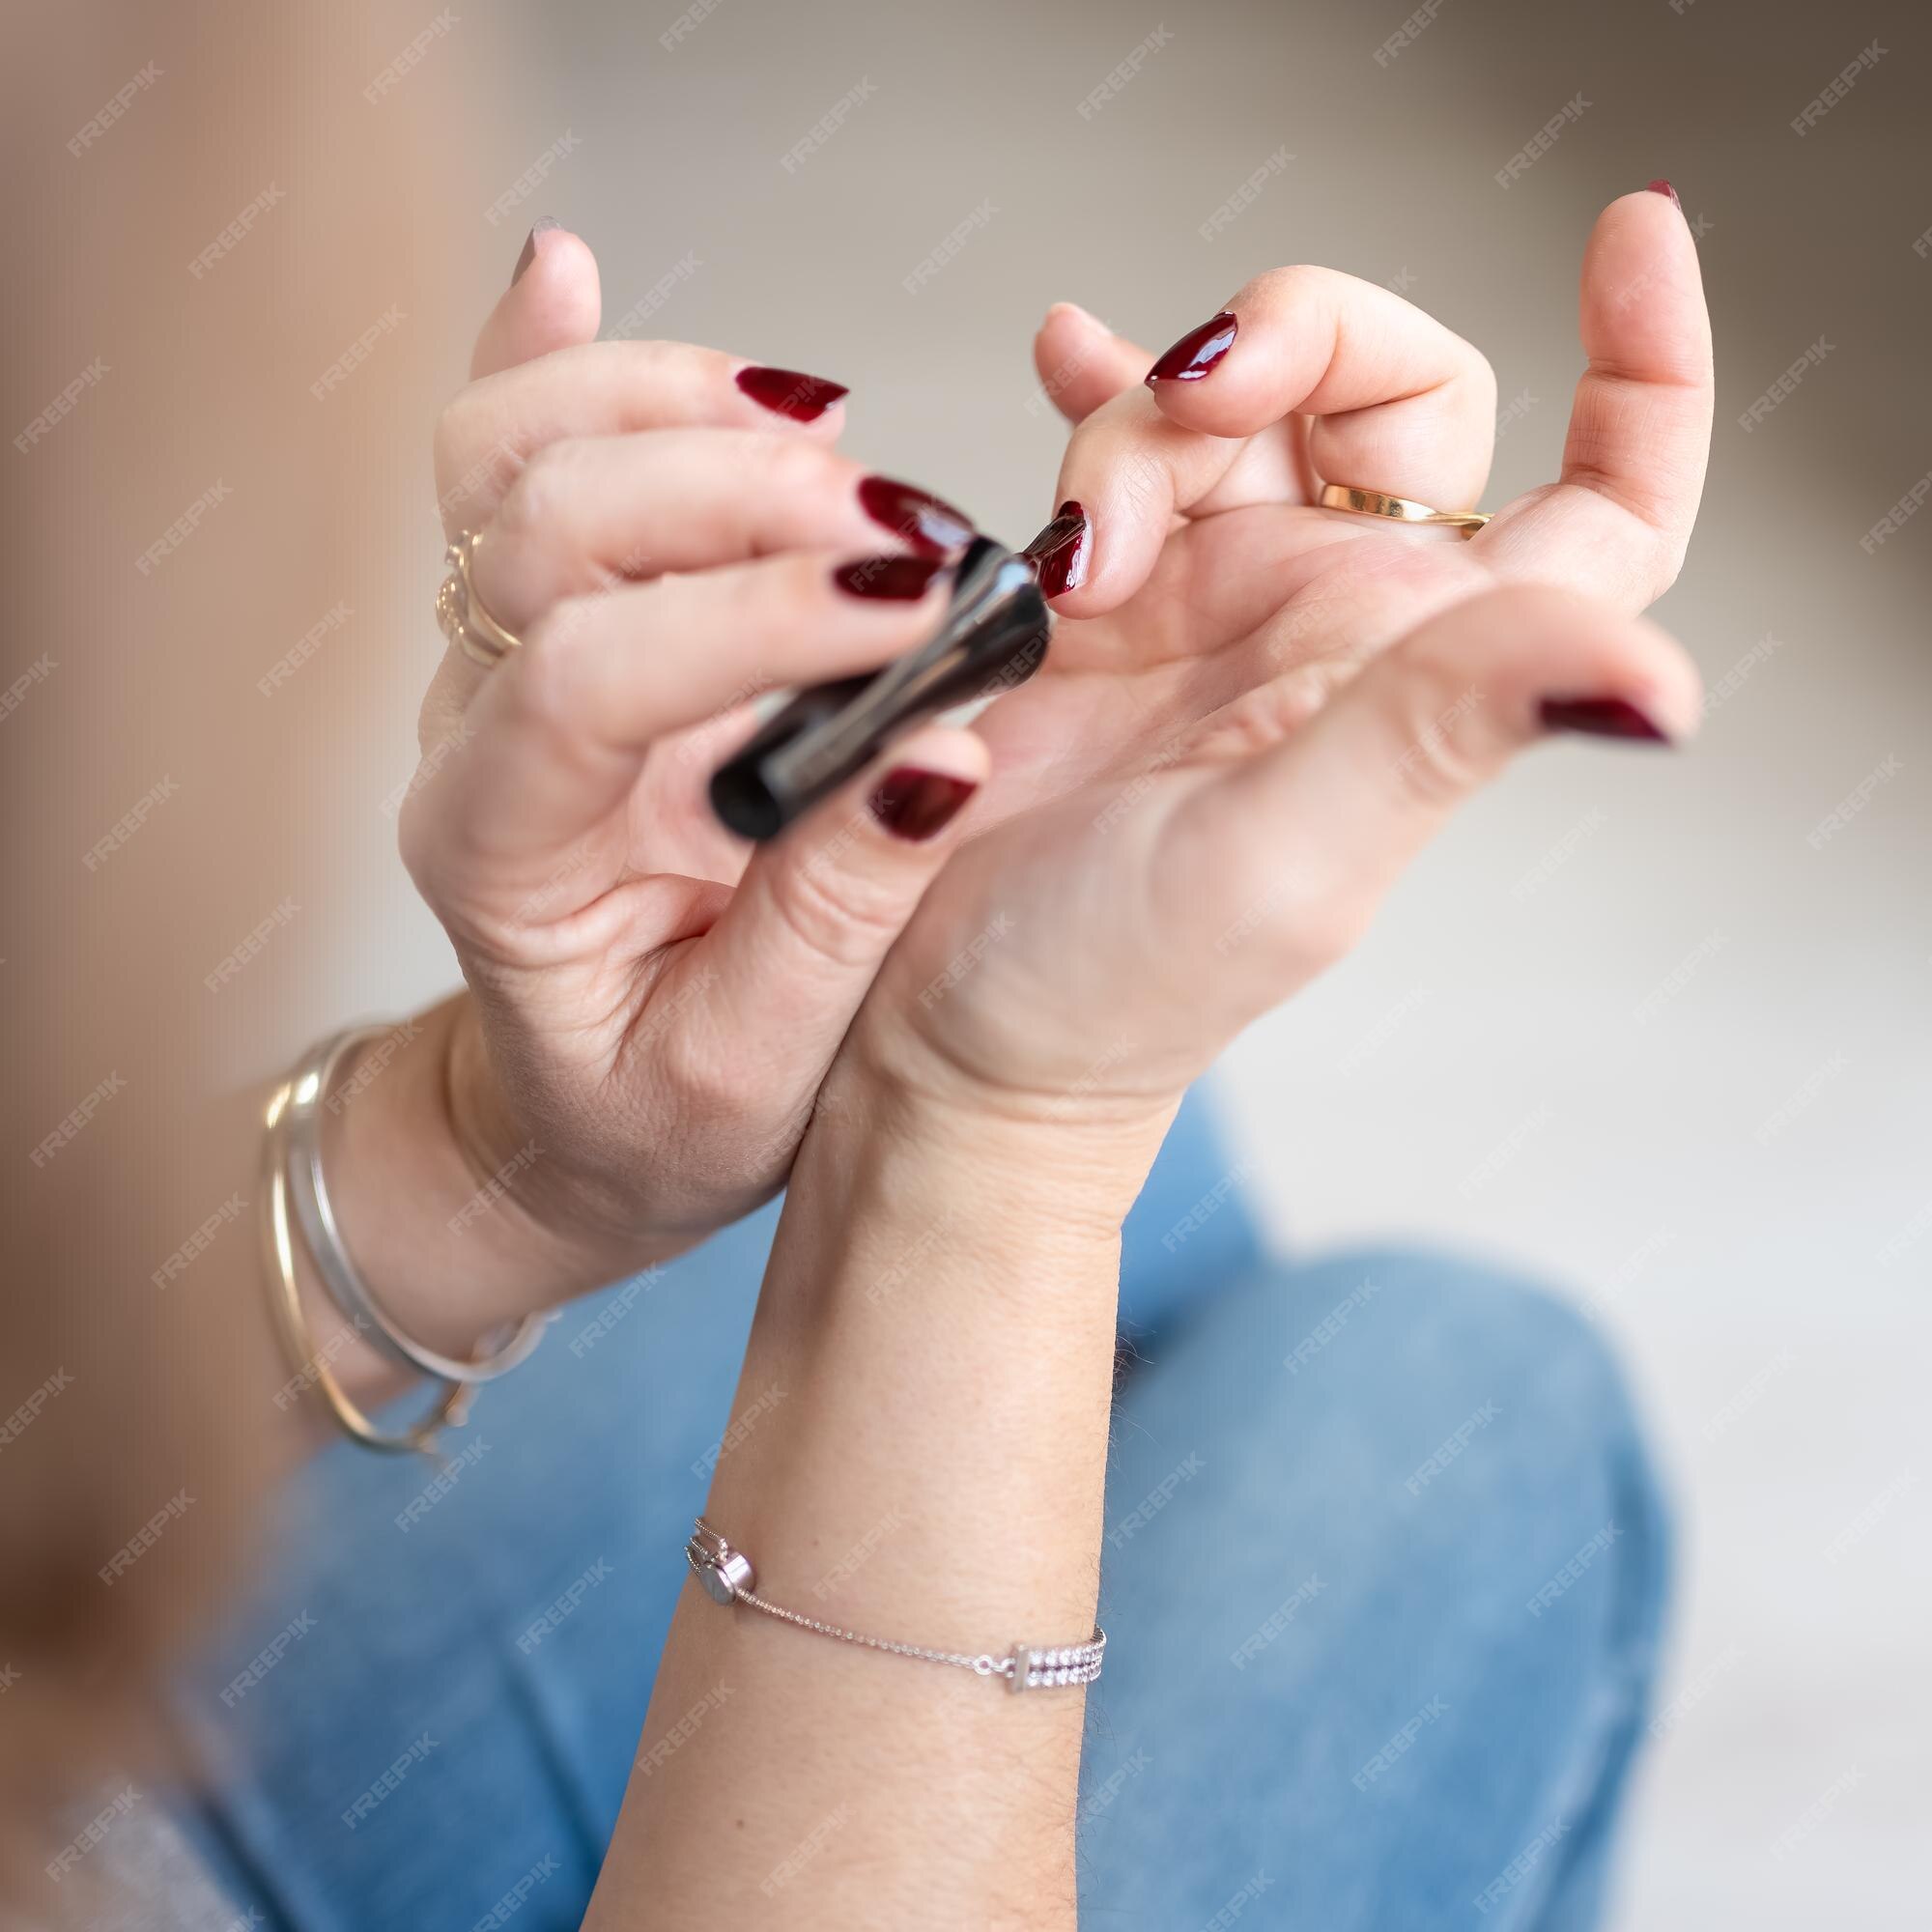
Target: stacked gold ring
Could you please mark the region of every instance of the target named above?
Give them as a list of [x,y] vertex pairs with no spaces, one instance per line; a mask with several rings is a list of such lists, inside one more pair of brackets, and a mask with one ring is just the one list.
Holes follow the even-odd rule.
[[1491,513],[1474,510],[1443,511],[1420,502],[1382,492],[1332,483],[1323,486],[1316,500],[1321,507],[1378,516],[1411,525],[1456,528],[1468,535],[1484,526],[1491,519]]
[[474,590],[472,579],[473,560],[482,541],[481,532],[463,531],[448,547],[445,559],[453,568],[440,588],[436,600],[436,615],[445,638],[485,668],[491,668],[511,651],[520,648],[523,640],[491,616]]

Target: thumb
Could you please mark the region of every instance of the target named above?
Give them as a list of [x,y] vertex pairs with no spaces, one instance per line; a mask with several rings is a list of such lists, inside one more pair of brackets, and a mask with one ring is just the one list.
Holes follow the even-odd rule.
[[1141,383],[1154,358],[1149,352],[1112,331],[1094,316],[1071,302],[1059,302],[1049,309],[1034,340],[1034,360],[1046,396],[1069,422],[1077,423],[1118,394]]
[[588,244],[551,217],[543,217],[530,229],[508,287],[481,329],[471,357],[471,380],[482,378],[563,348],[578,346],[595,340],[601,317],[601,288],[596,260]]
[[1674,745],[1694,736],[1701,711],[1699,679],[1687,655],[1657,626],[1556,588],[1523,585],[1485,593],[1434,617],[1373,662],[1288,740],[1189,794],[1173,819],[1175,876],[1222,880],[1228,890],[1214,907],[1216,949],[1232,967],[1245,954],[1257,960],[1264,984],[1243,988],[1269,1006],[1350,950],[1396,879],[1463,801],[1500,775],[1518,753],[1557,731]]
[[875,765],[753,856],[722,917],[690,954],[690,967],[703,978],[711,1057],[720,1067],[750,1065],[776,1090],[793,1089],[801,1110],[814,1094],[881,965],[931,882],[961,840],[966,809],[989,768],[986,745],[971,730],[928,724],[895,745]]

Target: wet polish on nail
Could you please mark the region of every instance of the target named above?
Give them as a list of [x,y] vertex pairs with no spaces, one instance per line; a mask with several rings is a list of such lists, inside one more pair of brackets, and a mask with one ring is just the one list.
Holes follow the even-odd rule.
[[529,232],[511,277],[511,286],[515,286],[535,260],[537,238],[541,235],[559,229],[562,224],[554,218],[546,216],[535,222]]
[[1651,181],[1646,185],[1649,191],[1665,196],[1682,212],[1682,203],[1671,184],[1666,180],[1661,178]]
[[1157,381],[1192,382],[1203,379],[1218,364],[1235,341],[1238,326],[1236,316],[1224,310],[1179,338],[1155,361],[1144,381],[1151,386]]
[[816,420],[835,403],[849,393],[848,386],[800,372],[760,365],[749,365],[738,371],[734,381],[743,392],[766,408],[789,419],[806,422]]
[[1085,581],[1090,557],[1090,526],[1081,503],[1070,499],[1062,503],[1055,517],[1019,554],[1034,564],[1042,594],[1051,599],[1078,587]]
[[1667,744],[1672,742],[1641,709],[1621,697],[1552,697],[1542,700],[1539,717],[1546,728],[1627,740]]
[[932,838],[950,822],[978,788],[976,781],[910,766],[901,766],[890,771],[871,795],[870,808],[883,826],[895,837],[917,842]]
[[976,527],[964,514],[925,491],[898,480],[870,474],[859,483],[858,494],[862,506],[874,521],[903,538],[921,556],[940,556],[972,541]]
[[837,566],[831,574],[838,588],[855,596],[896,601],[914,601],[923,596],[943,565],[941,559],[895,554],[864,558]]

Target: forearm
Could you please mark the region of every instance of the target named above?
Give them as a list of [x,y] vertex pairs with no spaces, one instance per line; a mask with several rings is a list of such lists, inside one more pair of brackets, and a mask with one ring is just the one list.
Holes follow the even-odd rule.
[[[796,1166],[706,1516],[757,1564],[757,1589],[775,1602],[838,1627],[970,1655],[1084,1639],[1094,1624],[1122,1215],[1146,1151],[1069,1172],[1054,1133],[877,1101],[819,1117]],[[998,1679],[858,1648],[710,1601],[693,1584],[683,1594],[663,1659],[629,1794],[588,1922],[600,1931],[650,1922],[695,1922],[708,1907],[753,1925],[1072,1925],[1073,1827],[1084,1693],[1065,1688],[1014,1698]]]

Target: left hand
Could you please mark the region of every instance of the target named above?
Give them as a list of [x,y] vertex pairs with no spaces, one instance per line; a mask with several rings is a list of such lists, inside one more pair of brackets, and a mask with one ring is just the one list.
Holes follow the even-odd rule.
[[[1493,435],[1493,384],[1476,352],[1386,292],[1314,269],[1277,270],[1235,297],[1235,345],[1206,378],[1102,392],[1147,367],[1146,353],[1091,335],[1086,405],[1062,469],[1059,496],[1085,505],[1090,554],[1085,578],[1057,600],[1059,673],[1004,697],[979,724],[1014,793],[1035,792],[1027,818],[970,840],[929,889],[863,1009],[849,1049],[873,1074],[950,1090],[997,1112],[1168,1106],[1237,1030],[1349,950],[1396,876],[1457,804],[1553,724],[1685,739],[1700,717],[1696,673],[1662,635],[1631,615],[1675,577],[1700,492],[1713,404],[1709,335],[1690,234],[1672,199],[1648,191],[1621,198],[1601,217],[1585,257],[1581,325],[1586,354],[1560,480],[1518,498],[1472,539],[1309,506],[1319,476],[1462,508],[1480,494]],[[1038,352],[1043,372],[1063,365],[1076,317],[1058,313]]]
[[1051,310],[1034,344],[1039,377],[1075,426],[1053,499],[1085,510],[1077,585],[1053,601],[1060,620],[1042,675],[996,705],[978,725],[994,749],[998,810],[1006,812],[1137,759],[1170,758],[1202,720],[1270,741],[1281,737],[1395,639],[1459,601],[1507,583],[1554,583],[1635,612],[1663,593],[1680,569],[1703,484],[1713,405],[1712,346],[1693,240],[1672,194],[1644,191],[1622,196],[1601,215],[1584,252],[1579,325],[1588,365],[1576,393],[1559,480],[1516,497],[1473,539],[1311,506],[1322,481],[1367,486],[1450,510],[1479,503],[1495,442],[1495,377],[1479,350],[1389,290],[1320,267],[1291,266],[1257,276],[1227,304],[1239,326],[1222,357],[1199,379],[1144,381],[1155,357],[1069,304]]

